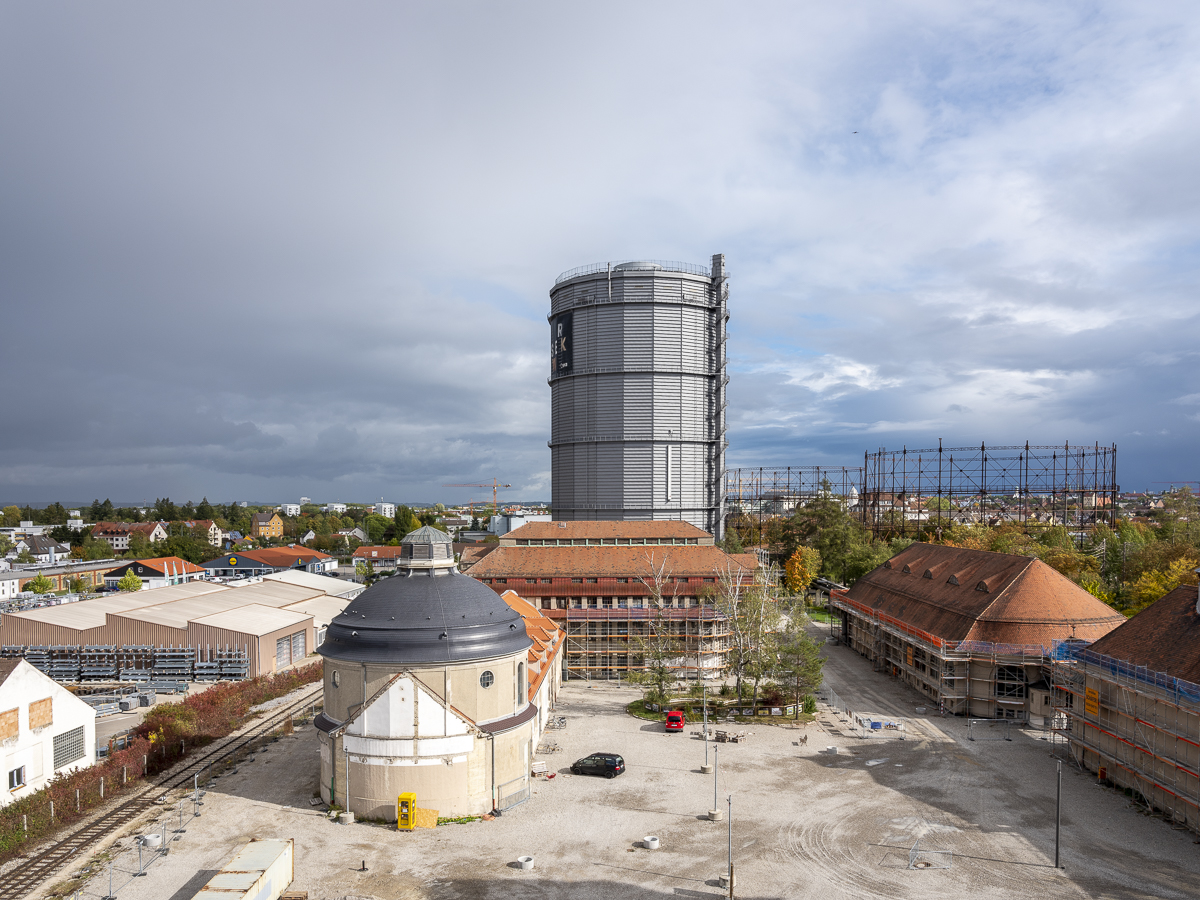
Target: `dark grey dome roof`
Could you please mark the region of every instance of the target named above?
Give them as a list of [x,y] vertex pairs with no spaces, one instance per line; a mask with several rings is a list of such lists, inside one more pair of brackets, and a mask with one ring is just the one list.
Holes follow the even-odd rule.
[[424,570],[383,579],[351,601],[343,612],[330,623],[325,640],[316,651],[328,659],[357,663],[393,665],[398,666],[465,662],[499,657],[526,650],[532,645],[521,617],[490,588],[453,568]]

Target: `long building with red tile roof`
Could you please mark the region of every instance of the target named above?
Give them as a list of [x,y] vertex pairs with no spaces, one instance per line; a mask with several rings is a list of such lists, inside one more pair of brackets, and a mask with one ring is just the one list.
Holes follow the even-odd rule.
[[1099,639],[1125,621],[1124,617],[1052,568],[1034,558],[917,542],[857,581],[848,591],[834,591],[833,605],[840,611],[844,641],[894,676],[900,677],[954,714],[1025,719],[1028,714],[1028,685],[1042,680],[1043,660],[1048,659],[1056,643],[1072,639],[1088,641]]
[[1058,729],[1066,732],[1074,759],[1106,782],[1137,793],[1148,806],[1200,833],[1200,599],[1196,585],[1181,585],[1089,646],[1074,645],[1053,664],[1052,688]]
[[[716,592],[722,578],[751,583],[760,565],[755,554],[728,554],[713,544],[711,537],[691,524],[676,522],[579,522],[531,523],[506,535],[499,546],[471,567],[469,574],[501,593],[515,591],[548,618],[566,627],[566,671],[568,677],[610,679],[641,668],[643,664],[637,650],[638,638],[649,628],[653,595],[659,594],[665,602],[664,613],[680,640],[679,674],[686,677],[717,672],[723,665],[728,646],[727,624],[708,598]],[[505,543],[505,538],[528,543]]]

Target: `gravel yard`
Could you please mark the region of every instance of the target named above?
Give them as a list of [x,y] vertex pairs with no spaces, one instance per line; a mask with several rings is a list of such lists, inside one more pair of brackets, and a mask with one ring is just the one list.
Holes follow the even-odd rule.
[[[855,738],[841,733],[840,721],[823,708],[820,721],[801,730],[764,724],[730,726],[754,732],[745,743],[720,745],[719,798],[733,794],[733,847],[738,897],[749,898],[1036,898],[1193,898],[1200,894],[1200,851],[1195,835],[1143,814],[1126,798],[1064,762],[1063,871],[1053,869],[1055,758],[1051,744],[1014,728],[1012,740],[966,740],[966,722],[914,714],[920,699],[843,646],[829,648],[828,680],[843,698],[865,712],[906,719],[906,737]],[[308,803],[317,786],[317,743],[309,725],[215,782],[198,817],[185,819],[186,831],[142,878],[130,879],[137,857],[127,850],[116,858],[118,900],[186,900],[250,838],[296,838],[296,888],[316,900],[336,898],[651,898],[724,896],[716,878],[726,868],[726,823],[706,820],[713,801],[713,778],[699,773],[706,749],[691,725],[680,735],[623,714],[623,706],[638,695],[627,687],[568,685],[557,712],[567,717],[567,728],[548,734],[563,750],[544,757],[555,778],[535,780],[533,797],[498,819],[401,833],[375,824],[336,825]],[[568,764],[594,750],[623,754],[629,769],[615,780],[570,776]],[[951,869],[910,870],[909,850],[919,838],[922,848],[953,851]],[[85,885],[82,897],[97,898],[108,892],[106,873]],[[639,846],[645,835],[657,835],[663,846],[653,852]],[[536,858],[531,872],[514,867],[523,854]],[[177,828],[177,806],[159,818]]]

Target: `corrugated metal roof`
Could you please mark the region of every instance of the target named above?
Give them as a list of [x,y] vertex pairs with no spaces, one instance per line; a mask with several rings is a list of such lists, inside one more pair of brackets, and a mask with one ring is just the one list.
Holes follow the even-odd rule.
[[205,582],[188,582],[190,583],[108,596],[50,607],[5,614],[58,626],[82,630],[104,626],[107,613],[123,613],[130,610],[159,605],[181,599],[227,590],[224,586]]
[[212,594],[178,600],[170,603],[134,609],[122,613],[123,617],[182,629],[186,628],[188,622],[197,618],[245,606],[245,601],[237,590],[226,590]]
[[320,596],[322,592],[313,588],[277,581],[265,581],[235,589],[245,597],[243,602],[275,607],[281,607],[314,597]]
[[287,610],[311,615],[316,627],[325,627],[335,618],[343,612],[351,600],[344,598],[325,596],[317,596],[283,608]]
[[363,586],[357,583],[344,581],[324,575],[315,574],[300,570],[288,570],[282,572],[272,573],[263,576],[263,580],[280,582],[314,590],[321,591],[330,596],[341,596],[346,593],[361,592]]
[[306,613],[256,604],[252,604],[198,618],[192,620],[195,624],[260,636],[306,622],[312,617]]

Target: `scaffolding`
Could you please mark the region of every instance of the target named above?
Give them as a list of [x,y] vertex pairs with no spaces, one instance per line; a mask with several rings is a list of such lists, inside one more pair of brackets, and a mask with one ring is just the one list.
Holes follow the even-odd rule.
[[669,662],[679,679],[713,677],[724,668],[729,646],[729,634],[726,617],[710,606],[656,610],[642,607],[619,606],[610,608],[570,608],[566,609],[565,677],[592,680],[619,680],[632,672],[645,671],[639,642],[647,638],[653,623],[660,618],[666,624],[679,649],[679,655]]
[[841,613],[845,643],[872,662],[874,670],[898,678],[929,697],[942,714],[1027,720],[1028,686],[1035,680],[1029,676],[1031,668],[1040,675],[1055,651],[1053,647],[972,641],[947,641],[853,599],[843,590],[833,590],[830,596],[830,605]]
[[838,498],[847,509],[856,505],[863,474],[862,467],[832,466],[789,466],[727,469],[725,475],[726,525],[735,520],[756,530],[758,546],[764,545],[767,525],[773,520],[792,516],[800,508],[816,498]]
[[924,529],[940,530],[953,524],[1016,524],[1027,530],[1038,530],[1060,524],[1081,533],[1100,523],[1111,523],[1119,488],[1116,481],[1116,446],[1033,445],[944,447],[940,440],[937,448],[865,451],[857,508],[862,523],[877,534],[914,534]]
[[1200,685],[1089,650],[1083,644],[1071,644],[1052,665],[1052,688],[1055,701],[1056,729],[1068,743],[1077,765],[1097,773],[1101,779],[1132,792],[1147,808],[1193,830],[1200,831]]

